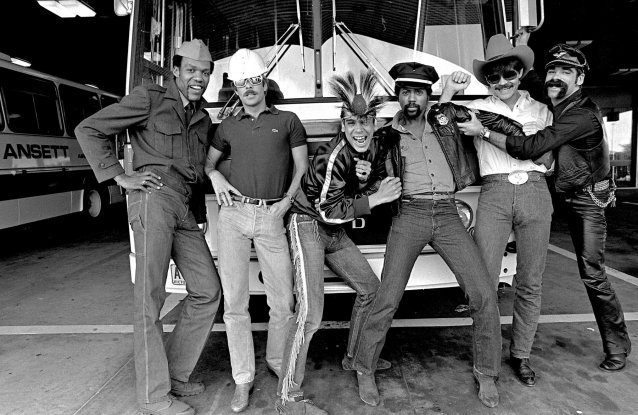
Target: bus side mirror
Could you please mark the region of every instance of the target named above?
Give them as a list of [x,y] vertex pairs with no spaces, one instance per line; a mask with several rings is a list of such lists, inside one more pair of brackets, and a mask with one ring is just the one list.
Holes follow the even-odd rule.
[[117,16],[126,16],[131,14],[133,6],[133,0],[114,0],[114,11]]

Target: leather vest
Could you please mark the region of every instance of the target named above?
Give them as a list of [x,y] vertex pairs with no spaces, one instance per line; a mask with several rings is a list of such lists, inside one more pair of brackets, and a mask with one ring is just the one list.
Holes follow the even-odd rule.
[[559,147],[557,151],[557,162],[556,191],[561,192],[573,192],[581,190],[588,186],[610,177],[610,171],[609,150],[604,128],[604,123],[598,106],[588,97],[584,97],[571,103],[555,118],[560,121],[560,117],[572,108],[580,108],[588,110],[597,119],[601,126],[598,132],[599,142],[593,147],[585,149],[579,149],[568,143]]

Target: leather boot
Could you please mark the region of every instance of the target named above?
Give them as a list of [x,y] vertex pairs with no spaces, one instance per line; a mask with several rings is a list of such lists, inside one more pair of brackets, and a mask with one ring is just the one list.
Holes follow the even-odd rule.
[[510,357],[510,364],[518,380],[524,385],[529,387],[533,387],[536,383],[535,378],[535,372],[531,368],[529,364],[529,358],[522,358]]

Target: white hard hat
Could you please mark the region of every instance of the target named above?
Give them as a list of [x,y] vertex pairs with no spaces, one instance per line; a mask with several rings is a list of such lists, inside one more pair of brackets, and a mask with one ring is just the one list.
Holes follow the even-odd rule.
[[263,58],[257,53],[248,49],[239,49],[231,58],[229,62],[228,73],[228,78],[233,81],[237,81],[248,78],[262,75],[267,72],[267,71]]

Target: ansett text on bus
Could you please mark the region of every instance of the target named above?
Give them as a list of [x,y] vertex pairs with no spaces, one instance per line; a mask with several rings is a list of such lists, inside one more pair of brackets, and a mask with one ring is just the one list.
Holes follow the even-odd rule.
[[3,156],[4,159],[13,158],[21,158],[44,159],[63,157],[68,157],[68,146],[56,145],[24,144],[11,145],[13,144],[7,144]]

